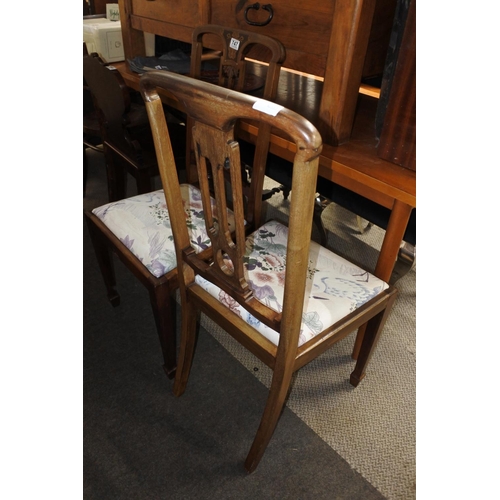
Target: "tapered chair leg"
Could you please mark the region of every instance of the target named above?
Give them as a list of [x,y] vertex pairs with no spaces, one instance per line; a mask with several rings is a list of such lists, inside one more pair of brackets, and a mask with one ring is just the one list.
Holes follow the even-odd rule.
[[163,368],[166,374],[170,379],[174,378],[176,369],[176,302],[167,283],[162,285],[150,290],[150,298],[156,325],[163,356],[164,362]]
[[105,285],[107,292],[107,296],[109,301],[113,307],[117,307],[120,303],[120,297],[116,289],[116,280],[112,253],[109,247],[103,239],[99,231],[89,217],[86,217],[87,225],[98,263]]
[[290,386],[293,373],[289,367],[281,370],[275,369],[265,409],[257,432],[248,455],[245,462],[245,468],[249,474],[254,471],[258,465],[270,441],[282,412]]
[[182,329],[180,350],[173,391],[175,396],[181,396],[185,390],[189,376],[195,349],[198,323],[199,311],[193,305],[189,299],[181,302],[182,304],[181,314],[182,318]]
[[366,324],[366,328],[355,368],[350,377],[350,383],[356,388],[358,385],[365,376],[366,369],[371,357],[374,352],[385,323],[388,317],[397,294],[393,293],[388,303],[386,308],[373,318]]

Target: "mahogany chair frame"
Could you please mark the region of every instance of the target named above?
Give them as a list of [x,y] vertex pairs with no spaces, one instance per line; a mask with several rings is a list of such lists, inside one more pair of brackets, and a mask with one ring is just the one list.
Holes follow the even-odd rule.
[[[141,78],[141,91],[145,100],[156,146],[161,179],[163,184],[175,242],[182,311],[181,343],[173,394],[180,396],[185,390],[195,350],[197,321],[201,310],[274,371],[267,403],[256,435],[245,463],[246,471],[253,472],[260,461],[271,438],[286,400],[293,373],[362,325],[367,326],[357,363],[350,377],[350,383],[356,387],[364,377],[367,365],[396,296],[396,290],[390,287],[298,348],[303,306],[303,293],[306,279],[318,162],[322,146],[320,134],[311,123],[296,113],[263,100],[205,82],[166,72],[149,72]],[[279,313],[258,302],[245,279],[243,261],[247,228],[243,217],[244,207],[239,149],[234,130],[239,119],[254,120],[283,131],[296,145],[292,184],[293,194],[290,209],[283,310]],[[194,124],[193,137],[207,230],[211,240],[212,258],[196,255],[192,249],[182,210],[180,188],[167,127],[159,94],[171,93],[181,103]],[[259,320],[280,333],[278,346],[266,339],[240,317],[212,296],[194,280],[198,274],[218,286]],[[208,174],[210,169],[219,213],[224,215],[227,204],[224,171],[229,170],[231,181],[230,190],[236,225],[234,238],[225,228],[228,221],[223,217],[216,223],[211,213]],[[223,254],[232,261],[232,271],[228,266]],[[255,213],[256,222],[261,218]]]

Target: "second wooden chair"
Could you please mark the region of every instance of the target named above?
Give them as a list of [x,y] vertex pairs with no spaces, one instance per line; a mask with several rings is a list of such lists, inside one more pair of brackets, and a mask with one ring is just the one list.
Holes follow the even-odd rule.
[[[166,207],[163,190],[152,191],[150,176],[157,171],[157,163],[149,123],[144,135],[150,137],[147,151],[124,130],[123,114],[126,109],[119,83],[120,76],[106,68],[96,57],[84,59],[85,76],[99,94],[103,109],[106,144],[110,156],[111,180],[110,203],[85,212],[87,223],[106,288],[109,302],[115,307],[121,300],[117,291],[113,262],[113,253],[123,262],[148,290],[164,360],[164,369],[169,378],[174,376],[176,363],[176,338],[175,319],[176,303],[172,295],[178,286],[176,259],[170,220]],[[230,53],[227,58],[235,64],[233,74],[244,75],[246,62],[240,57],[250,49],[258,47],[271,57],[271,61],[261,80],[267,96],[275,92],[281,63],[284,57],[284,47],[274,39],[241,31],[237,32],[216,26],[205,26],[195,30],[193,36],[193,71],[195,76],[205,77],[194,70],[201,64],[201,42],[205,33],[217,37],[215,48],[221,40]],[[185,223],[197,251],[210,252],[210,239],[206,232],[200,192],[197,187],[185,185],[182,189],[182,205],[186,215]],[[123,175],[117,162],[126,162],[128,171],[138,179],[138,195],[131,198],[125,198]],[[247,192],[248,207],[246,213],[247,225],[251,227],[256,213],[260,213],[261,200]],[[185,152],[185,137],[180,141],[178,128],[169,123],[169,131],[176,158]],[[260,138],[261,162],[265,162],[269,139],[264,133]],[[263,177],[251,179],[254,191],[261,192]],[[239,51],[235,48],[228,49],[232,37],[238,42]],[[232,213],[228,212],[229,222],[231,227]],[[221,79],[220,85],[229,84]],[[145,160],[141,165],[139,159]]]
[[[193,29],[190,77],[202,80],[230,89],[258,96],[271,101],[276,97],[282,65],[286,57],[285,47],[280,41],[271,37],[253,32],[216,25],[204,25]],[[263,123],[259,125],[253,158],[248,165],[243,166],[245,177],[262,173],[262,178],[253,180],[258,183],[263,184],[266,163],[268,155],[271,129],[267,124]],[[186,165],[189,183],[196,180],[196,171],[191,136],[192,121],[188,115]],[[261,198],[256,201],[258,210],[260,210]]]

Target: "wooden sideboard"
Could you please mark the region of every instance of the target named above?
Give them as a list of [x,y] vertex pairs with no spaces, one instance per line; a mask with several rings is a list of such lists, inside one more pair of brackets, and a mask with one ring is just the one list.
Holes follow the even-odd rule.
[[[260,32],[278,38],[286,46],[287,56],[284,67],[291,70],[282,72],[276,101],[300,113],[312,121],[322,133],[324,146],[320,161],[319,175],[392,210],[375,272],[382,279],[389,280],[412,209],[416,206],[416,171],[391,157],[391,130],[397,130],[397,121],[401,116],[397,103],[405,102],[406,93],[414,91],[415,82],[408,71],[404,72],[406,88],[398,87],[396,72],[392,81],[391,94],[397,95],[397,99],[389,99],[383,127],[386,147],[383,156],[379,154],[379,137],[376,130],[376,118],[380,116],[379,99],[359,92],[362,76],[371,76],[383,69],[397,0],[317,0],[310,2],[291,0],[274,0],[272,20],[264,26],[256,26],[246,23],[245,17],[251,22],[262,23],[269,19],[270,10],[251,8],[254,2],[241,0],[119,0],[122,30],[126,59],[145,54],[144,32],[190,43],[193,26],[211,23]],[[270,151],[286,159],[292,159],[293,148],[286,138],[272,133]],[[129,86],[138,90],[140,76],[130,71],[126,62],[115,64]],[[240,132],[244,139],[254,142],[256,130],[250,123],[243,123]],[[416,0],[398,0],[408,10],[414,10]],[[411,131],[411,118],[405,114],[406,124]],[[296,71],[311,74],[316,77],[301,75]],[[414,135],[406,134],[410,141],[415,139]]]
[[[270,5],[272,9],[272,20],[264,26],[256,26],[248,23],[265,23],[270,17],[270,12],[259,5],[259,9],[253,8],[255,2],[240,0],[120,0],[120,9],[125,52],[129,58],[144,54],[144,44],[142,32],[149,32],[190,43],[192,30],[196,25],[212,23],[254,31],[278,38],[286,47],[287,55],[285,67],[325,78],[317,125],[326,143],[337,145],[344,143],[349,139],[353,123],[361,78],[379,72],[382,68],[389,41],[391,22],[397,0],[316,0],[310,3],[299,0],[274,0]],[[375,18],[376,22],[372,30],[372,22]]]

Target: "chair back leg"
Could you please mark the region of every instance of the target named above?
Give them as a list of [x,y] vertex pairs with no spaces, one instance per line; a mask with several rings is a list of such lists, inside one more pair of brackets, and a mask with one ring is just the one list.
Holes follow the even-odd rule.
[[168,282],[149,290],[150,300],[164,360],[163,368],[168,378],[174,379],[176,370],[176,311],[177,305],[173,294],[174,288],[170,287]]
[[116,289],[116,279],[112,253],[107,243],[104,239],[101,232],[96,227],[93,221],[88,217],[86,217],[87,225],[96,256],[97,261],[105,284],[108,299],[114,308],[120,304],[120,297]]
[[350,382],[355,388],[365,376],[367,366],[378,342],[379,338],[397,295],[395,291],[389,299],[387,306],[378,314],[375,316],[364,325],[365,329],[355,368],[350,377]]

